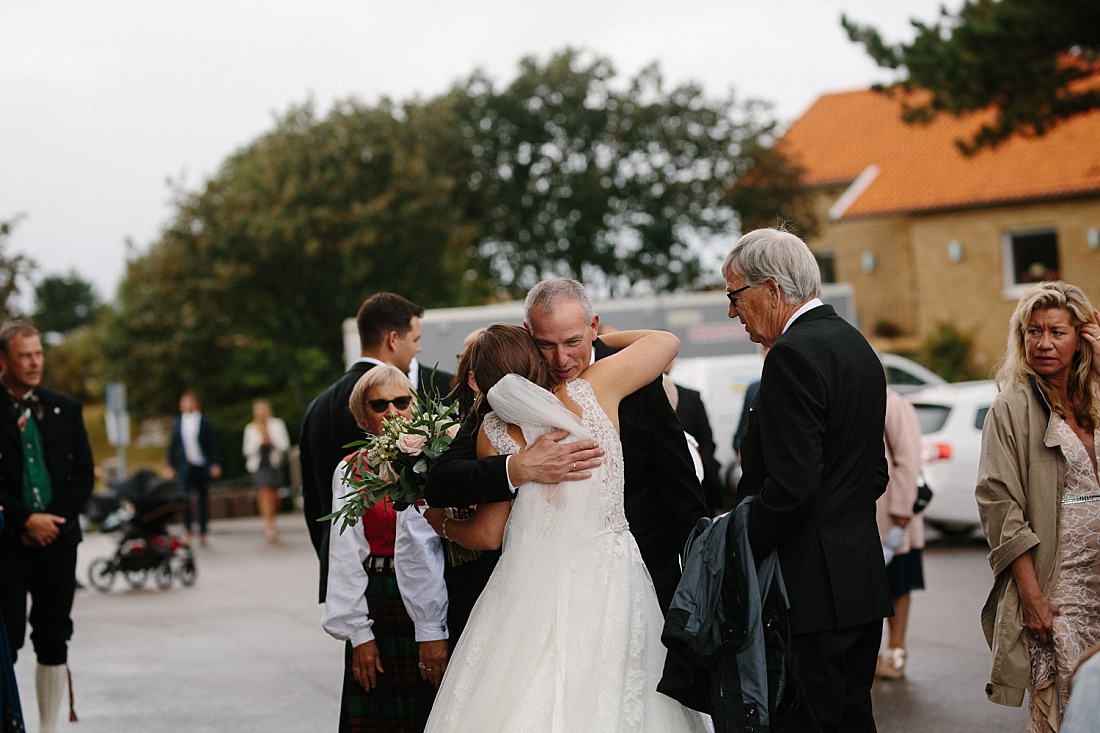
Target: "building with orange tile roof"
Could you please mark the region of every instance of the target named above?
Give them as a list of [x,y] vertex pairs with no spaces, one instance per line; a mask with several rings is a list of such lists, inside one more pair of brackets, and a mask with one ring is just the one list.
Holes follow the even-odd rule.
[[907,124],[901,120],[902,99],[867,89],[822,95],[784,134],[778,145],[804,171],[803,182],[814,192],[820,232],[808,242],[823,263],[823,272],[854,286],[861,329],[885,350],[910,351],[942,322],[974,336],[976,358],[983,369],[990,369],[1003,355],[1008,319],[1020,294],[1036,279],[1061,278],[1080,286],[1100,305],[1100,110],[1062,123],[1042,137],[1012,137],[995,149],[964,156],[955,141],[969,137],[992,115],[980,113],[957,118],[941,114],[928,124]]

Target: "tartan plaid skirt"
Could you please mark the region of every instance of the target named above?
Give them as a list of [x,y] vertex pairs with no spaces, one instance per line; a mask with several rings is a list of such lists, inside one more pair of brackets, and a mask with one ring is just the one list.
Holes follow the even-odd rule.
[[350,643],[345,644],[344,682],[340,718],[340,733],[418,733],[424,730],[435,695],[435,687],[421,679],[419,671],[419,650],[413,624],[401,600],[394,571],[390,570],[370,574],[366,593],[375,636],[384,673],[378,675],[378,686],[368,693],[354,677],[352,670],[352,647]]

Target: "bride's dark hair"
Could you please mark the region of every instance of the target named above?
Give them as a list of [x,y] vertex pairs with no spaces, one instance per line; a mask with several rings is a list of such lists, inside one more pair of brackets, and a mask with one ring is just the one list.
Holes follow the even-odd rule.
[[515,373],[546,389],[550,389],[553,385],[549,369],[544,358],[529,333],[523,327],[498,322],[486,328],[469,347],[464,357],[469,357],[468,368],[472,372],[481,396],[474,408],[482,413],[488,410],[484,396],[505,374]]

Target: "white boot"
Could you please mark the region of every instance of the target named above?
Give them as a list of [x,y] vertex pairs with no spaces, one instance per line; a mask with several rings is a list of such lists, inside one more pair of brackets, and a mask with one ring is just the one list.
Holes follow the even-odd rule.
[[53,665],[38,664],[36,668],[36,687],[39,716],[39,733],[56,733],[60,709],[67,690],[68,680],[67,664]]

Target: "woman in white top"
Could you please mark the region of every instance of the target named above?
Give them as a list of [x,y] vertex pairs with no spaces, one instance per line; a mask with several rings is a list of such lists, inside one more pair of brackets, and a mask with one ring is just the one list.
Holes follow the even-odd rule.
[[243,451],[246,461],[246,467],[252,477],[253,484],[257,490],[257,504],[266,524],[266,534],[269,542],[277,542],[276,516],[279,502],[278,489],[282,482],[282,468],[285,454],[289,447],[289,437],[284,421],[273,416],[270,404],[266,400],[260,399],[253,402],[253,420],[244,428]]

